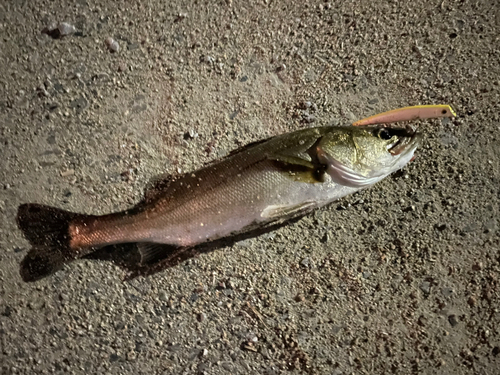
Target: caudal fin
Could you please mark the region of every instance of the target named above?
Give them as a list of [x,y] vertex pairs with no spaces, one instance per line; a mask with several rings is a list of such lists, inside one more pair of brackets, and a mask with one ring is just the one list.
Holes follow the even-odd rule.
[[32,247],[21,263],[20,268],[20,274],[24,281],[35,281],[51,274],[58,270],[66,263],[79,257],[78,252],[70,247],[69,224],[73,219],[86,216],[48,206],[30,203],[19,206],[17,216],[17,221],[18,227],[22,230]]

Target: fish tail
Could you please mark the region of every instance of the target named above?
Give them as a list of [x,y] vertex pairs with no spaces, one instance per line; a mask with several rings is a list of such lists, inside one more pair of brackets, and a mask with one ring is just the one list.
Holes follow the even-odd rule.
[[76,219],[84,219],[87,215],[79,214],[40,204],[29,203],[19,206],[17,216],[17,223],[19,228],[30,243],[32,247],[21,263],[20,268],[20,273],[23,280],[28,282],[35,281],[51,274],[61,268],[64,264],[87,254],[79,249],[75,249],[70,246],[70,242],[71,238],[69,230],[70,223]]

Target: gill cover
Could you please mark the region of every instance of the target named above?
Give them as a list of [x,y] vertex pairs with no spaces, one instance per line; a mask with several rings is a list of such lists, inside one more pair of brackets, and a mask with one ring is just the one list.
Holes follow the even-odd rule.
[[[417,145],[412,134],[402,129],[395,129],[375,127],[356,128],[352,127],[337,128],[335,132],[331,132],[325,135],[317,145],[316,150],[318,161],[326,167],[326,172],[334,182],[347,187],[362,188],[370,186],[381,180],[391,173],[401,168],[410,160]],[[391,153],[392,148],[399,147],[401,142],[406,143],[400,151],[396,154]]]

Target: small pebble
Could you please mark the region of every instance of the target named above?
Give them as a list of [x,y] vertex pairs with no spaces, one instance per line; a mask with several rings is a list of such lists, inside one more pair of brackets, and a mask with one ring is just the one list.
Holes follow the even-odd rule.
[[126,357],[128,361],[132,361],[136,359],[137,357],[136,353],[133,351],[131,351],[127,353]]
[[204,60],[204,62],[208,64],[212,64],[215,63],[215,59],[211,56],[207,55],[208,56],[205,56],[203,60]]
[[443,288],[441,291],[441,292],[444,297],[448,297],[452,296],[454,292],[452,288]]
[[474,307],[476,305],[477,301],[475,297],[473,296],[472,296],[468,298],[468,301],[467,301],[470,307]]
[[122,72],[126,71],[127,67],[127,65],[125,63],[121,62],[118,66],[118,72]]
[[297,302],[301,302],[305,300],[305,297],[301,294],[297,294],[294,299]]
[[420,289],[421,289],[423,293],[428,294],[430,293],[430,289],[431,287],[430,282],[426,281],[425,281],[420,284]]
[[61,177],[68,177],[74,175],[75,172],[74,169],[68,169],[65,171],[63,171],[59,174],[61,174]]
[[60,34],[60,36],[66,36],[72,34],[76,32],[76,28],[72,25],[68,23],[64,22],[63,22],[58,25],[58,29]]
[[107,39],[106,37],[105,43],[108,48],[110,52],[114,53],[119,52],[120,48],[120,47],[117,41],[110,37],[108,37]]
[[315,116],[306,111],[305,110],[302,116],[303,120],[307,123],[311,123],[315,121]]
[[202,321],[206,320],[206,314],[204,313],[199,313],[197,316],[197,320],[200,322],[204,322]]
[[176,19],[175,18],[174,22],[179,22],[183,20],[187,17],[187,13],[178,13]]
[[48,91],[43,87],[38,87],[36,90],[38,94],[38,96],[43,97],[41,96],[45,97],[49,97],[50,95]]
[[43,29],[42,32],[48,35],[54,39],[58,39],[68,35],[70,35],[76,32],[76,28],[72,25],[68,23],[62,22],[57,25],[55,24],[50,25],[50,26]]
[[193,129],[191,127],[184,135],[184,140],[193,139],[198,137],[198,133]]
[[164,291],[160,291],[158,296],[159,300],[164,301],[162,302],[166,302],[170,299],[169,298],[166,292]]
[[448,320],[451,326],[454,327],[458,324],[458,321],[456,315],[452,314],[453,315],[448,316]]

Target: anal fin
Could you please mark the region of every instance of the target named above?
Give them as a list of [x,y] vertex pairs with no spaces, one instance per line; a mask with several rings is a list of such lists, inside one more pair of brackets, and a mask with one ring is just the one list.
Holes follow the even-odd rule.
[[171,255],[173,251],[178,249],[178,247],[172,245],[166,244],[155,243],[145,242],[140,242],[136,244],[140,255],[140,262],[142,265],[155,263],[164,259]]

